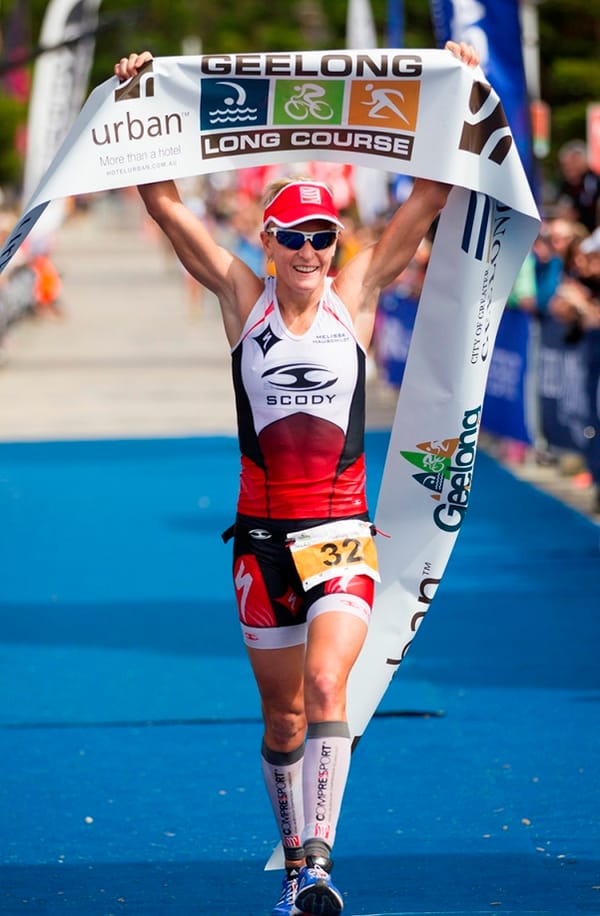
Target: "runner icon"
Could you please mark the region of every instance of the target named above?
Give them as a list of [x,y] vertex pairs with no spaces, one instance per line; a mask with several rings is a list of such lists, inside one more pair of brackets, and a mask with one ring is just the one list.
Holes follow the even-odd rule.
[[362,102],[362,104],[370,108],[368,118],[389,119],[389,114],[379,114],[386,110],[397,116],[405,123],[409,125],[409,120],[398,106],[394,96],[398,98],[400,102],[405,103],[405,96],[400,90],[387,87],[381,88],[375,88],[373,83],[369,83],[365,86],[365,90],[371,92],[371,101],[367,102]]

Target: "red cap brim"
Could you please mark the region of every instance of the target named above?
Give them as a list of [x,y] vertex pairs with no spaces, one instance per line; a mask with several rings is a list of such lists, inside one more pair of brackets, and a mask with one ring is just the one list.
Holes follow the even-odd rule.
[[265,209],[263,217],[263,229],[271,222],[283,228],[288,228],[310,220],[319,219],[324,220],[344,228],[341,222],[330,191],[326,186],[317,182],[292,182],[283,187]]

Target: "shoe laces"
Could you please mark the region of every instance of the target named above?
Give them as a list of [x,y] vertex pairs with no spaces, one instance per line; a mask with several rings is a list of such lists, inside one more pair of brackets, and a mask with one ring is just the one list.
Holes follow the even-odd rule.
[[282,890],[280,899],[277,903],[282,904],[292,904],[295,899],[297,891],[297,875],[295,872],[293,875],[289,875],[284,878],[282,884]]
[[313,876],[317,878],[329,879],[329,873],[320,865],[316,863],[308,867],[308,872]]

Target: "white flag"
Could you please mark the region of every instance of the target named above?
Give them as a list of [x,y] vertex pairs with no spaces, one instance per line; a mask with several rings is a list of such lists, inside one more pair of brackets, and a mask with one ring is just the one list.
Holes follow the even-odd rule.
[[[93,34],[98,22],[98,11],[101,0],[50,0],[43,21],[39,41],[41,49],[48,49],[41,54],[35,65],[28,117],[27,142],[23,193],[24,203],[28,202],[75,120],[87,94],[89,73],[92,61],[95,42]],[[64,201],[55,201],[35,230],[38,236],[49,233],[61,223],[64,209]]]
[[367,48],[377,48],[378,44],[374,20],[369,0],[349,0],[347,10],[346,35],[346,47],[350,49]]
[[[354,193],[359,216],[362,223],[367,225],[372,224],[379,215],[385,212],[389,205],[388,190],[388,181],[386,172],[357,166],[354,170]],[[367,48],[378,48],[378,43],[375,24],[369,0],[349,0],[347,10],[346,35],[346,47],[350,49]]]

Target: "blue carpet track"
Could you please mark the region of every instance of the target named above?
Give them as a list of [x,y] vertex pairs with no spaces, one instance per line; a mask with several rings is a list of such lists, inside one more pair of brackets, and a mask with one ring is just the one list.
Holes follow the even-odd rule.
[[[259,768],[261,730],[258,698],[241,645],[229,578],[230,550],[219,538],[233,518],[239,462],[234,438],[219,438],[0,444],[0,761],[0,913],[9,914],[266,916],[276,899],[280,875],[262,871],[276,839]],[[336,881],[346,898],[349,916],[600,914],[599,527],[560,503],[514,478],[484,455],[478,456],[470,510],[430,614],[355,754],[336,849]],[[382,432],[367,435],[370,496],[374,507],[388,439]]]

